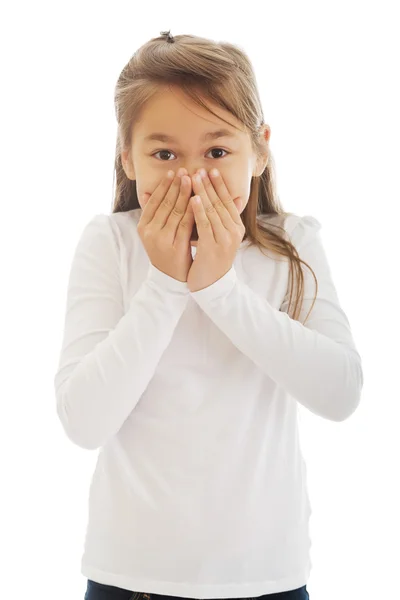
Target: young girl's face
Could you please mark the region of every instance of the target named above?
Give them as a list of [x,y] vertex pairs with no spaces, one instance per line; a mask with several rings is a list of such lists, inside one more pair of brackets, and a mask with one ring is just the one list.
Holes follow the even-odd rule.
[[[185,168],[190,178],[202,167],[208,172],[214,167],[218,168],[232,198],[238,198],[235,203],[240,213],[244,210],[249,198],[252,175],[260,175],[265,167],[267,156],[267,143],[270,133],[269,127],[265,126],[264,138],[266,151],[265,159],[261,166],[252,149],[250,136],[244,129],[243,125],[230,113],[204,98],[204,102],[217,114],[236,127],[231,126],[199,106],[178,87],[160,87],[160,91],[149,100],[143,108],[139,119],[133,126],[131,147],[129,151],[122,152],[122,160],[126,174],[132,180],[136,179],[137,195],[142,208],[141,198],[144,193],[152,194],[170,168],[176,173],[180,167]],[[205,134],[222,129],[226,130],[227,135],[216,138],[205,138]],[[149,139],[156,134],[169,135],[169,140]]]

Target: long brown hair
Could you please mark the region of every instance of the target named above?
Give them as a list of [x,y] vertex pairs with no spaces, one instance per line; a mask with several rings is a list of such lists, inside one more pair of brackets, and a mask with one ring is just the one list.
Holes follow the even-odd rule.
[[[178,86],[199,105],[219,118],[202,100],[201,95],[228,111],[242,123],[250,134],[253,150],[259,157],[263,149],[259,137],[260,131],[265,122],[253,68],[247,55],[235,45],[225,42],[218,42],[192,35],[179,35],[172,37],[169,32],[162,32],[160,36],[150,40],[135,52],[121,72],[115,88],[115,109],[118,126],[116,150],[113,213],[140,208],[135,181],[128,178],[122,165],[121,151],[130,147],[132,127],[145,103],[165,84]],[[274,160],[269,150],[267,165],[260,177],[252,177],[249,200],[241,216],[246,231],[243,240],[248,240],[252,244],[290,259],[290,307],[292,300],[295,275],[297,289],[295,306],[291,318],[297,320],[301,312],[304,294],[304,278],[301,263],[308,267],[313,275],[318,290],[316,275],[309,265],[300,258],[296,249],[289,239],[283,226],[260,221],[259,215],[284,217],[291,214],[284,211],[276,192]],[[307,320],[316,300],[317,292],[304,324]]]

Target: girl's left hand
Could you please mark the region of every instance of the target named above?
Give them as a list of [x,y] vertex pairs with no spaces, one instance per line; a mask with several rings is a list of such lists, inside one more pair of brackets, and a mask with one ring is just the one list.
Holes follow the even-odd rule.
[[207,174],[200,182],[196,182],[196,175],[192,177],[194,193],[202,199],[198,205],[191,199],[198,233],[197,252],[188,274],[187,283],[190,291],[195,292],[208,287],[221,278],[231,269],[236,253],[244,237],[245,229],[239,212],[240,208],[240,198],[232,199],[220,174],[215,177],[211,174],[209,179]]

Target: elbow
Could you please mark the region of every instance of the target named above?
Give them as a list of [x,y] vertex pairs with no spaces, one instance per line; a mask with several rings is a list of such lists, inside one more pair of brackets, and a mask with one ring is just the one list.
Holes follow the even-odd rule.
[[329,420],[337,422],[342,422],[348,419],[356,410],[360,402],[360,398],[353,398],[348,402],[340,404],[340,410],[335,410],[331,416]]
[[59,392],[57,395],[57,414],[65,433],[71,442],[81,448],[88,450],[96,450],[102,446],[102,442],[96,432],[95,428],[91,427],[90,420],[88,419],[84,419],[81,414],[72,414],[75,412],[71,408],[67,393]]
[[[328,418],[333,421],[338,422],[343,422],[353,415],[360,403],[361,399],[361,394],[364,382],[361,361],[359,358],[352,356],[349,362],[348,370],[349,376],[345,380],[345,384],[342,388],[341,392],[336,393],[332,399],[333,412]],[[338,397],[340,397],[340,401],[338,401]]]

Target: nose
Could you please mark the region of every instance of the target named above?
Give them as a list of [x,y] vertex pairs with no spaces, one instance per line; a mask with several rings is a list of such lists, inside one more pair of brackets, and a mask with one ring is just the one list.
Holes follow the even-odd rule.
[[198,173],[201,168],[202,167],[198,167],[197,169],[191,169],[190,173],[186,168],[182,167],[180,167],[177,171],[177,175],[180,176],[184,175],[188,175],[191,177]]

